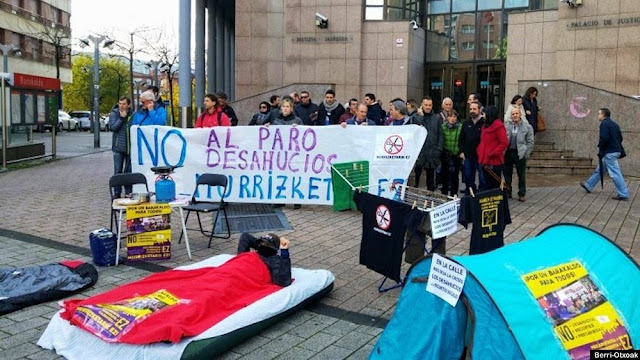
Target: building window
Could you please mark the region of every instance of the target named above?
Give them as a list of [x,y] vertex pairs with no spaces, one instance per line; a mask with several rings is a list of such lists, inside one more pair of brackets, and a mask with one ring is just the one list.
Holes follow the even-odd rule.
[[463,42],[461,48],[464,51],[468,51],[476,49],[475,48],[475,43],[473,42]]
[[463,34],[474,34],[475,32],[475,25],[462,25],[460,31]]
[[505,9],[518,8],[525,8],[529,6],[529,0],[504,0],[504,7]]
[[491,49],[495,48],[495,45],[493,41],[488,41],[490,42],[484,41],[483,44],[483,48],[486,49]]
[[478,0],[478,10],[502,9],[502,0]]
[[455,12],[471,11],[475,11],[476,7],[475,5],[476,5],[475,1],[471,0],[453,0],[453,4],[452,11]]
[[557,9],[558,7],[558,1],[556,0],[531,0],[531,5],[530,9],[533,10],[544,10]]
[[365,0],[365,20],[387,20],[391,21],[396,20],[416,20],[421,18],[422,0]]
[[483,27],[482,31],[486,33],[495,31],[493,23],[488,25],[483,25]]

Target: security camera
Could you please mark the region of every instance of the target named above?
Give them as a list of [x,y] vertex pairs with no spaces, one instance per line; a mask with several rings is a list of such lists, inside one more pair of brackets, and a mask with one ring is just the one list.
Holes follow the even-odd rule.
[[413,26],[412,27],[413,30],[417,30],[419,27],[416,21],[414,20],[409,23]]
[[316,26],[319,28],[323,29],[328,28],[328,18],[325,16],[319,13],[315,13],[316,21]]

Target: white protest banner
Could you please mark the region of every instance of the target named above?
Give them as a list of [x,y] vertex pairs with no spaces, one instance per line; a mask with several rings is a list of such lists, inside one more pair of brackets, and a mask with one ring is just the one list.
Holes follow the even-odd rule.
[[451,260],[434,253],[432,260],[426,291],[431,293],[439,297],[451,305],[455,307],[457,303],[465,282],[467,274],[467,270],[461,265]]
[[451,201],[434,208],[429,212],[432,234],[432,238],[435,239],[451,235],[457,231],[458,215],[458,201]]
[[[332,205],[331,164],[358,161],[370,161],[370,192],[383,197],[392,197],[395,193],[389,189],[390,182],[405,184],[427,135],[426,129],[416,125],[401,126],[323,126],[319,127],[299,126],[277,126],[263,127],[253,126],[219,127],[200,129],[183,129],[161,126],[132,126],[130,131],[132,171],[143,173],[147,177],[150,189],[154,189],[155,176],[149,169],[154,166],[180,166],[172,176],[176,183],[176,194],[190,194],[194,191],[197,178],[204,173],[225,174],[229,180],[225,199],[229,202],[253,203],[308,204]],[[218,200],[223,189],[201,187],[196,196],[201,199]]]

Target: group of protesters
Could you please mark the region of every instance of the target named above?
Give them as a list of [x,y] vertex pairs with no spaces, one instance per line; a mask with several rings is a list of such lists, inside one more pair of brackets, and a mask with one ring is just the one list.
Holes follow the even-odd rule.
[[[293,92],[285,96],[272,95],[268,101],[263,101],[247,125],[252,126],[289,125],[323,126],[327,125],[350,126],[380,126],[417,125],[425,127],[428,135],[416,161],[414,172],[414,186],[420,187],[422,172],[426,173],[426,188],[435,192],[439,187],[442,193],[451,196],[457,195],[462,174],[466,194],[506,185],[510,195],[512,173],[515,166],[519,178],[518,195],[520,201],[525,201],[526,189],[525,175],[526,159],[532,152],[534,141],[534,129],[527,119],[531,114],[520,106],[524,99],[520,96],[514,97],[502,122],[495,106],[482,107],[478,93],[469,95],[467,105],[470,116],[466,119],[460,119],[451,98],[445,98],[442,102],[440,112],[435,112],[433,99],[425,95],[420,103],[412,99],[406,101],[400,98],[390,100],[387,112],[373,93],[365,94],[363,101],[353,98],[343,105],[337,100],[335,90],[326,90],[321,104],[314,104],[309,91]],[[110,127],[113,131],[114,173],[131,172],[128,139],[128,125],[165,125],[167,113],[157,94],[151,89],[140,95],[141,108],[132,114],[129,98],[123,97],[110,116]],[[194,127],[238,126],[238,118],[233,108],[227,102],[226,93],[205,94],[202,113],[197,116]],[[534,102],[537,91],[528,100]],[[120,196],[121,191],[115,191],[116,196]],[[125,189],[128,195],[132,189]],[[505,184],[502,179],[503,171]]]

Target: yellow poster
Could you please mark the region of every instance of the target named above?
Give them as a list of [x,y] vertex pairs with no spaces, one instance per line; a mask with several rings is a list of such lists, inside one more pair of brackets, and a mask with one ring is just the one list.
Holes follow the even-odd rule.
[[134,206],[128,206],[126,212],[128,234],[127,239],[127,248],[128,260],[156,260],[169,259],[171,255],[171,232],[170,221],[171,207],[167,204],[143,204]]
[[521,277],[541,308],[553,325],[554,332],[564,347],[569,353],[572,359],[589,359],[589,354],[591,349],[623,350],[632,349],[630,338],[623,322],[616,311],[590,277],[584,266],[579,261],[573,261],[526,274]]

